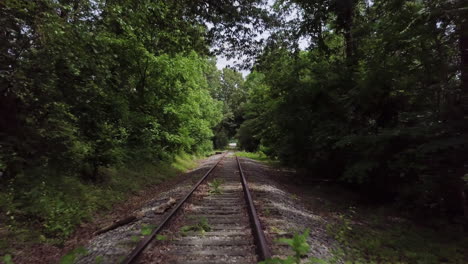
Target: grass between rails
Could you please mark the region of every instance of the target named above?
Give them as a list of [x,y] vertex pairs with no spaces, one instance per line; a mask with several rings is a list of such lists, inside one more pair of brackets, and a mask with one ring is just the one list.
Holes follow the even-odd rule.
[[53,245],[61,245],[81,222],[91,219],[92,215],[99,211],[107,211],[118,202],[124,200],[131,195],[150,186],[164,182],[180,173],[196,166],[195,160],[202,157],[185,154],[181,154],[174,157],[173,162],[160,162],[156,164],[142,163],[129,164],[118,168],[101,168],[99,172],[100,181],[95,183],[83,182],[79,178],[65,175],[49,175],[38,172],[37,180],[33,182],[23,180],[21,175],[0,192],[0,210],[5,213],[0,214],[0,259],[6,256],[15,254],[14,249],[18,246],[22,247],[38,243],[45,243]]

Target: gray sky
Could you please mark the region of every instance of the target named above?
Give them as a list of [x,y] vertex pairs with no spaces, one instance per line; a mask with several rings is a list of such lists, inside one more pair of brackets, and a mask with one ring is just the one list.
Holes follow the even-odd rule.
[[[235,67],[234,66],[235,64],[235,60],[227,60],[225,57],[221,56],[217,56],[216,59],[217,59],[217,63],[216,64],[218,69],[221,70],[227,66]],[[250,73],[250,70],[242,70],[239,72],[241,72],[244,78]]]

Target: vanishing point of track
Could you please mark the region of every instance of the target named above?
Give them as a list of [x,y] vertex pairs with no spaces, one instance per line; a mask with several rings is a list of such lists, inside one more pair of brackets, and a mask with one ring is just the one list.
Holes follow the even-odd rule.
[[193,187],[176,205],[172,210],[158,225],[152,233],[143,239],[124,260],[123,264],[135,263],[139,257],[157,235],[163,231],[181,210],[183,206],[209,177],[215,178],[222,181],[222,192],[218,194],[206,195],[201,199],[191,202],[191,210],[183,216],[181,221],[187,224],[192,224],[195,219],[203,218],[207,220],[211,230],[201,235],[194,231],[183,235],[177,235],[167,243],[165,253],[166,261],[170,263],[204,264],[219,263],[256,263],[271,257],[270,251],[267,245],[261,224],[257,214],[241,164],[236,155],[235,161],[231,158],[226,158],[226,152],[203,176]]

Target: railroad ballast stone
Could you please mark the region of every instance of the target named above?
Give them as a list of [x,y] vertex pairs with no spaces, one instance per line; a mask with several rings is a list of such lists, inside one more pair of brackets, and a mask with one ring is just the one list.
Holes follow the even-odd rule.
[[[206,264],[215,263],[257,263],[257,258],[245,201],[234,158],[228,157],[213,173],[207,180],[209,182],[220,176],[224,181],[221,185],[222,194],[209,194],[209,187],[205,186],[195,194],[189,205],[184,205],[182,213],[176,223],[170,225],[169,229],[161,233],[169,239],[162,241],[153,241],[140,259],[140,263],[180,263],[193,264],[202,263]],[[336,243],[326,232],[326,222],[319,216],[303,207],[300,201],[295,196],[284,189],[268,175],[274,170],[262,164],[242,157],[241,161],[254,201],[258,213],[269,243],[275,256],[284,256],[292,254],[291,250],[285,245],[279,245],[274,242],[279,237],[292,237],[294,233],[302,231],[308,227],[311,231],[308,241],[311,246],[311,252],[307,255],[322,258],[331,257]],[[142,238],[141,230],[145,226],[155,226],[167,215],[167,211],[159,215],[151,213],[151,209],[160,205],[172,197],[177,201],[186,194],[196,180],[214,164],[220,156],[207,159],[204,166],[193,171],[200,176],[191,178],[166,192],[156,195],[150,203],[135,212],[145,212],[143,218],[95,237],[86,247],[88,252],[86,256],[81,256],[76,263],[94,263],[99,256],[101,263],[119,263],[136,245],[138,240]],[[197,223],[196,218],[207,218],[210,230],[205,232],[191,231],[186,232],[182,235],[180,231],[181,226]]]

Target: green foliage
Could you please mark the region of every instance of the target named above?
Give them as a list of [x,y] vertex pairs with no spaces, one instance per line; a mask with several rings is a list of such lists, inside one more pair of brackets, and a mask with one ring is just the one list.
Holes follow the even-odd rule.
[[293,250],[295,253],[294,258],[297,264],[298,262],[299,264],[301,256],[303,256],[307,254],[310,249],[310,247],[308,243],[307,244],[307,239],[309,235],[309,230],[307,229],[301,234],[295,234],[292,239],[286,238],[281,238],[276,242],[289,245]]
[[192,231],[196,232],[200,232],[202,235],[206,232],[212,231],[211,230],[211,228],[206,217],[200,217],[194,225],[189,225],[181,227],[180,231],[183,236],[186,236],[188,232]]
[[[80,222],[91,217],[94,212],[111,209],[112,205],[147,186],[160,183],[186,170],[188,165],[193,166],[193,156],[187,155],[179,155],[179,161],[171,162],[161,162],[157,164],[135,163],[132,166],[102,169],[98,172],[105,181],[98,185],[81,181],[73,176],[61,177],[57,176],[41,177],[32,180],[25,176],[17,177],[12,181],[8,192],[2,194],[0,201],[2,208],[6,208],[7,216],[11,217],[8,221],[8,228],[12,235],[11,240],[18,240],[17,242],[35,241],[43,243],[61,244]],[[36,222],[29,222],[28,219],[36,219]],[[11,246],[11,242],[5,247]],[[147,232],[148,228],[142,231]]]
[[195,157],[184,153],[183,153],[175,156],[174,160],[171,165],[180,171],[185,171],[191,169],[193,169],[197,164],[194,160]]
[[147,236],[151,234],[154,228],[154,226],[150,225],[145,225],[141,228],[141,232],[140,232],[142,236]]
[[102,256],[96,256],[95,259],[95,264],[100,264],[104,263],[104,257]]
[[12,256],[9,254],[7,254],[3,256],[2,259],[3,263],[6,264],[14,264],[13,259],[12,261]]
[[[236,152],[236,155],[240,157],[244,157],[258,161],[259,161],[273,167],[277,167],[281,165],[279,160],[266,154],[261,150],[260,151],[254,152],[250,152],[240,151]],[[260,146],[260,149],[262,149],[262,146]]]
[[[0,210],[7,213],[0,221],[21,240],[61,243],[79,223],[98,210],[107,208],[128,195],[150,184],[158,183],[180,171],[194,167],[193,155],[202,155],[212,150],[213,130],[223,118],[223,103],[213,96],[220,91],[221,76],[217,74],[213,58],[208,57],[208,30],[201,18],[201,14],[217,28],[225,18],[238,25],[225,11],[207,12],[201,3],[153,1],[76,1],[72,6],[62,1],[8,1],[1,2],[0,15],[1,27],[0,57],[5,58],[0,67],[0,178]],[[242,79],[236,71],[226,70],[226,88],[235,87]],[[31,230],[29,237],[19,238],[27,229]]]
[[167,236],[158,234],[157,236],[156,234],[156,240],[161,241],[169,240],[168,239],[168,237]]
[[214,179],[214,180],[208,183],[208,185],[210,188],[209,193],[212,194],[222,194],[222,190],[220,188],[221,184],[225,181],[218,179]]
[[[421,211],[439,215],[461,216],[465,213],[467,185],[464,180],[467,151],[465,95],[467,79],[465,39],[466,8],[460,7],[461,1],[429,0],[350,1],[289,0],[276,2],[272,12],[259,0],[231,1],[86,1],[23,1],[5,0],[0,5],[0,56],[2,60],[0,67],[0,209],[8,214],[0,219],[11,231],[21,233],[29,225],[40,226],[40,241],[63,240],[77,224],[93,212],[123,198],[126,190],[135,191],[147,184],[159,182],[165,177],[153,177],[148,168],[170,171],[168,163],[181,170],[194,166],[187,156],[208,153],[214,146],[221,149],[236,135],[240,148],[253,152],[259,151],[288,165],[308,169],[316,175],[357,187],[364,194],[386,201],[395,201],[409,211]],[[210,54],[210,43],[216,53],[222,45],[230,53],[243,49],[244,54],[257,57],[253,71],[245,80],[239,72],[228,68],[218,71]],[[276,31],[267,42],[256,40],[270,22]],[[308,50],[298,50],[300,39],[310,39]],[[266,43],[262,52],[255,55],[260,43]],[[290,13],[298,14],[297,19],[291,19]],[[138,170],[135,165],[149,164]]]
[[88,252],[85,248],[81,247],[79,247],[69,252],[61,258],[59,263],[62,264],[71,264],[75,263],[75,260],[80,256],[88,254]]
[[[458,10],[457,3],[437,0],[425,1],[346,1],[346,5],[333,1],[314,1],[290,0],[277,2],[275,6],[279,16],[287,21],[279,34],[273,36],[269,44],[258,57],[253,71],[247,78],[244,84],[249,92],[243,111],[244,120],[238,131],[239,148],[256,153],[262,145],[265,154],[286,164],[311,172],[318,177],[341,182],[378,201],[393,202],[410,212],[462,217],[468,202],[464,197],[468,189],[462,178],[467,172],[462,157],[467,155],[466,123],[463,117],[462,102],[455,98],[464,98],[458,73],[462,66],[457,61],[461,55],[457,45],[459,36],[456,29],[460,26],[459,20],[466,11]],[[308,49],[297,50],[300,38],[311,38]],[[297,11],[300,18],[291,20],[288,14]],[[442,9],[459,11],[441,16]]]
[[229,138],[226,131],[224,129],[220,129],[220,131],[216,133],[213,140],[214,146],[217,149],[221,149],[225,148],[228,144],[229,142]]
[[245,102],[247,98],[249,87],[244,85],[244,79],[241,73],[229,68],[225,68],[220,72],[218,73],[220,78],[218,82],[215,86],[216,88],[212,90],[212,96],[218,100],[223,104],[223,119],[214,130],[215,131],[214,142],[214,147],[217,149],[222,149],[226,147],[230,140],[235,136],[236,132],[243,120],[242,111]]
[[265,84],[265,75],[255,71],[248,75],[247,79],[244,85],[248,91],[248,99],[243,108],[243,116],[246,120],[241,125],[236,135],[239,142],[239,148],[251,152],[258,151],[263,133],[266,130],[264,126],[266,121],[271,114],[272,106],[269,101],[270,95],[269,86]]
[[310,245],[307,243],[307,239],[309,236],[309,231],[307,228],[302,234],[298,233],[291,238],[281,238],[276,241],[278,243],[289,245],[294,252],[294,256],[289,256],[285,258],[273,258],[260,262],[260,264],[298,264],[302,263],[315,264],[325,264],[330,263],[324,260],[312,257],[305,262],[301,259],[306,256],[310,249]]
[[244,157],[260,161],[265,161],[263,162],[270,161],[272,160],[264,153],[260,151],[254,153],[252,152],[238,151],[240,152],[236,152],[236,155],[240,157]]

